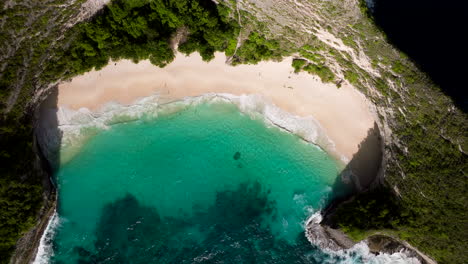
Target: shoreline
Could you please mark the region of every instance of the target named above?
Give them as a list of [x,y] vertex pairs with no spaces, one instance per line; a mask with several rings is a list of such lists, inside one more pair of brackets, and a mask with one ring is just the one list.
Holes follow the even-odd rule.
[[[294,73],[291,65],[292,57],[286,58],[280,62],[267,61],[254,65],[246,65],[230,66],[225,63],[226,59],[225,54],[217,53],[214,60],[208,63],[201,60],[200,54],[195,53],[187,57],[179,53],[173,62],[163,68],[155,67],[147,61],[142,61],[137,64],[127,60],[113,62],[98,71],[92,71],[74,78],[70,81],[58,84],[58,107],[77,111],[83,107],[94,113],[101,112],[110,103],[116,103],[125,106],[131,106],[143,98],[158,95],[158,103],[177,101],[209,94],[231,94],[237,96],[253,95],[261,97],[267,102],[292,115],[301,118],[314,118],[323,130],[324,134],[334,143],[337,154],[333,155],[346,164],[359,149],[359,144],[367,135],[368,130],[372,128],[376,119],[373,106],[360,92],[346,82],[340,89],[333,84],[324,84],[317,77],[304,72]],[[330,147],[318,144],[331,153]]]
[[[111,63],[99,71],[93,71],[74,78],[70,81],[59,84],[55,109],[49,107],[46,114],[53,114],[58,120],[59,130],[65,135],[72,130],[79,131],[85,125],[95,126],[99,123],[102,128],[115,122],[116,113],[125,114],[132,113],[137,115],[121,122],[139,119],[138,114],[148,113],[148,108],[156,112],[162,107],[180,104],[189,105],[195,101],[212,100],[217,97],[235,104],[246,114],[260,114],[267,124],[297,135],[305,141],[313,144],[332,155],[338,161],[345,165],[352,160],[375,123],[374,109],[371,103],[362,94],[348,83],[339,88],[332,84],[324,84],[316,77],[303,72],[294,74],[291,65],[292,58],[287,58],[280,62],[262,62],[257,65],[248,65],[230,66],[225,64],[225,55],[217,54],[213,62],[205,63],[197,53],[187,57],[178,54],[174,62],[162,69],[152,65],[147,60],[136,64],[125,60]],[[290,120],[295,120],[297,126],[288,126]],[[79,122],[73,124],[73,118]]]
[[[305,228],[305,236],[311,243],[317,245],[323,250],[332,254],[340,255],[356,253],[361,255],[364,259],[366,264],[369,259],[379,260],[375,263],[395,263],[418,264],[438,264],[436,262],[412,246],[407,242],[389,235],[377,233],[370,235],[359,241],[355,241],[348,237],[342,230],[333,228],[324,220],[330,212],[330,207],[313,215],[307,220]],[[337,203],[342,203],[347,201],[340,201]],[[334,205],[332,202],[329,207]]]
[[[43,140],[44,148],[50,153],[53,149],[60,148],[60,163],[65,163],[75,155],[87,140],[100,130],[104,130],[115,124],[135,121],[144,118],[156,118],[161,114],[175,112],[194,105],[206,103],[226,103],[235,105],[240,112],[253,118],[262,120],[267,125],[295,135],[308,144],[312,144],[333,157],[340,167],[345,165],[347,159],[335,150],[335,146],[318,122],[312,117],[301,117],[295,116],[281,109],[257,95],[244,95],[238,96],[230,94],[223,94],[211,93],[195,97],[189,97],[173,101],[160,103],[160,97],[156,95],[143,98],[128,106],[112,103],[108,103],[99,111],[94,112],[86,108],[75,110],[61,107],[56,111],[43,112],[43,116],[50,115],[44,120],[58,119],[58,128],[61,133],[61,146],[54,145],[57,140]],[[43,134],[50,135],[54,133],[48,132]],[[54,164],[56,168],[60,164]],[[51,163],[55,159],[51,158]]]

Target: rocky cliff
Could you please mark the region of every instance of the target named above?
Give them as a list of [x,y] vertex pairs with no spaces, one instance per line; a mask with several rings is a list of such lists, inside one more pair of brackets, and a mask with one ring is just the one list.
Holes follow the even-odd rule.
[[55,209],[55,191],[51,179],[53,170],[43,156],[34,132],[37,125],[37,111],[42,100],[48,95],[60,76],[48,76],[44,69],[51,59],[57,56],[55,51],[67,45],[71,38],[64,33],[76,24],[92,16],[104,5],[104,1],[11,1],[2,2],[0,6],[0,67],[0,161],[2,165],[0,171],[0,238],[0,263],[7,263],[10,255],[16,249],[10,263],[29,263],[34,257],[40,238],[50,216]]
[[[360,240],[373,233],[380,232],[405,239],[442,263],[460,263],[464,262],[463,249],[466,245],[466,235],[458,231],[466,229],[466,203],[467,135],[467,115],[455,106],[452,99],[444,94],[439,87],[432,82],[426,74],[422,73],[407,55],[398,50],[389,43],[384,32],[377,28],[363,1],[265,1],[243,0],[234,2],[227,1],[237,13],[240,22],[245,30],[262,28],[270,38],[278,39],[284,48],[293,47],[297,57],[320,66],[329,68],[335,77],[331,80],[339,86],[341,82],[348,82],[366,94],[376,106],[380,120],[378,127],[383,139],[383,157],[376,183],[370,190],[355,197],[349,202],[337,208],[333,224],[339,227],[356,240]],[[247,36],[241,32],[240,38]]]
[[[388,43],[384,34],[375,26],[362,1],[354,0],[302,0],[288,1],[266,0],[217,1],[229,7],[229,16],[240,25],[231,64],[249,62],[245,56],[244,44],[252,40],[252,32],[259,32],[266,41],[274,41],[273,52],[277,55],[294,55],[299,62],[293,67],[316,75],[324,81],[335,83],[338,88],[343,82],[348,82],[360,90],[375,104],[379,118],[378,128],[382,137],[383,156],[376,180],[370,187],[382,186],[387,190],[379,195],[371,191],[359,196],[336,212],[340,216],[334,223],[356,239],[364,238],[371,230],[387,232],[405,239],[441,262],[450,263],[462,263],[466,240],[462,230],[466,230],[466,194],[467,149],[466,134],[468,122],[466,114],[455,107],[451,99],[443,94],[411,60]],[[46,71],[47,65],[63,56],[63,51],[73,44],[77,34],[74,25],[95,15],[107,1],[83,0],[16,1],[10,0],[2,3],[0,21],[0,41],[4,48],[0,49],[0,100],[1,116],[0,127],[1,163],[6,165],[1,168],[0,247],[1,256],[8,256],[17,243],[12,263],[26,263],[32,255],[46,218],[54,204],[55,196],[49,179],[51,172],[43,162],[34,134],[36,111],[40,103],[63,76]]]

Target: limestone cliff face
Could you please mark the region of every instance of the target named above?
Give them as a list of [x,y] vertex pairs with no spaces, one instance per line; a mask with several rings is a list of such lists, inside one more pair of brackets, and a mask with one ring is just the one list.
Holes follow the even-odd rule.
[[[56,81],[47,81],[47,78],[39,78],[48,74],[44,71],[44,67],[56,54],[52,51],[57,47],[62,47],[67,45],[66,33],[70,27],[90,17],[100,10],[107,1],[82,1],[78,0],[48,1],[32,0],[34,1],[8,0],[0,4],[0,42],[2,47],[0,51],[0,139],[1,153],[0,158],[2,166],[0,174],[2,189],[0,196],[12,204],[18,204],[15,209],[2,204],[0,214],[6,221],[12,219],[14,224],[2,225],[2,235],[5,243],[16,236],[14,232],[22,232],[24,227],[36,223],[27,233],[22,234],[16,245],[14,254],[11,258],[10,263],[29,263],[34,257],[42,234],[47,224],[48,219],[55,209],[55,189],[50,179],[52,171],[49,164],[44,158],[34,132],[38,121],[37,110],[41,102],[52,90]],[[0,264],[6,262],[11,248],[7,246],[1,248]],[[33,209],[20,211],[23,206]],[[12,208],[18,211],[10,214]],[[37,193],[31,190],[41,190]]]
[[[379,119],[378,128],[382,137],[383,158],[374,185],[385,184],[392,188],[395,194],[412,206],[426,208],[443,201],[459,210],[461,205],[449,202],[458,199],[451,194],[457,192],[455,178],[468,169],[466,133],[468,124],[466,116],[422,74],[408,58],[390,45],[361,8],[362,0],[332,0],[328,1],[310,0],[237,0],[216,0],[229,6],[232,10],[231,14],[242,27],[238,40],[238,46],[254,31],[261,31],[267,38],[277,40],[283,49],[293,52],[294,56],[315,64],[328,67],[334,74],[337,87],[344,82],[350,83],[366,95],[375,105]],[[45,220],[54,206],[55,196],[49,180],[50,172],[42,158],[34,135],[39,104],[53,89],[60,77],[48,78],[43,66],[54,56],[54,47],[67,47],[72,39],[66,34],[72,26],[96,14],[109,0],[64,0],[60,1],[24,0],[7,0],[0,7],[6,15],[0,17],[0,81],[0,129],[0,143],[8,154],[0,156],[3,165],[17,163],[21,165],[5,167],[5,173],[13,172],[4,179],[24,182],[35,178],[34,185],[42,184],[44,191],[42,208],[37,216],[40,222],[18,242],[17,250],[12,260],[13,263],[27,263],[34,254]],[[10,144],[17,139],[31,143],[18,146]],[[14,130],[23,126],[20,136]],[[21,148],[20,152],[12,150]]]
[[[269,38],[278,39],[286,49],[293,47],[299,49],[312,45],[313,50],[306,48],[308,53],[323,59],[319,63],[331,69],[335,75],[335,82],[338,87],[344,82],[348,82],[364,92],[375,104],[377,100],[384,100],[384,96],[373,86],[371,82],[366,80],[359,84],[347,77],[350,71],[357,72],[357,78],[366,77],[370,79],[382,77],[382,71],[389,70],[381,65],[376,65],[374,59],[365,52],[365,45],[366,41],[384,42],[384,36],[378,32],[362,39],[363,33],[351,26],[355,24],[367,24],[364,26],[370,27],[368,18],[361,12],[359,0],[335,1],[284,1],[262,0],[241,0],[234,3],[230,1],[223,1],[238,13],[236,18],[243,28],[239,36],[240,43],[247,38],[250,32],[262,28]],[[385,103],[383,104],[376,104],[379,116],[378,129],[383,138],[385,145],[392,145],[392,132],[388,122],[388,115],[392,108],[391,104]],[[383,155],[384,159],[380,160],[382,165],[374,183],[375,187],[383,182],[384,174],[388,155]],[[312,58],[296,53],[296,57],[313,62]],[[390,52],[397,54],[391,47],[387,46]],[[367,185],[360,189],[366,189]]]
[[[417,247],[442,263],[464,263],[465,237],[458,232],[466,227],[466,213],[468,209],[463,195],[466,182],[465,172],[468,168],[467,115],[455,106],[452,100],[448,97],[405,55],[389,44],[383,32],[376,28],[373,22],[360,7],[365,2],[356,0],[340,1],[305,1],[241,0],[231,5],[238,13],[238,19],[247,32],[249,28],[262,28],[273,38],[280,39],[283,47],[293,46],[300,48],[297,57],[328,67],[335,73],[337,87],[342,82],[348,82],[364,93],[375,104],[379,120],[378,125],[383,141],[383,157],[374,187],[380,184],[392,190],[392,196],[396,197],[401,208],[400,212],[392,212],[386,220],[393,228]],[[362,201],[359,197],[343,206],[350,211],[365,208],[370,201]],[[371,216],[362,213],[353,215],[364,219]],[[240,40],[249,34],[241,32]],[[318,62],[314,60],[317,56],[324,59]],[[354,223],[340,222],[349,227]]]
[[[1,8],[6,15],[0,19],[0,28],[2,35],[2,48],[0,52],[0,76],[10,74],[16,77],[6,94],[2,94],[1,107],[3,114],[7,114],[15,108],[16,104],[22,104],[18,107],[34,104],[40,101],[41,97],[52,84],[48,83],[36,84],[32,87],[28,87],[29,79],[38,79],[39,75],[43,74],[42,67],[54,54],[49,52],[55,47],[66,46],[65,32],[74,25],[89,18],[104,6],[109,0],[96,0],[82,1],[76,0],[54,1],[18,1],[10,0],[5,2]],[[17,72],[8,72],[8,66],[14,63],[20,63],[22,67],[16,67]]]
[[[407,57],[392,46],[386,41],[384,33],[379,31],[362,10],[363,2],[357,0],[335,1],[285,1],[263,0],[242,0],[234,2],[226,0],[225,3],[238,13],[237,18],[243,29],[239,37],[241,41],[247,37],[249,32],[262,27],[270,38],[279,39],[283,46],[303,47],[312,43],[318,48],[311,52],[324,58],[323,64],[329,67],[336,74],[336,83],[348,82],[366,94],[376,105],[380,121],[378,125],[385,144],[385,154],[382,162],[383,170],[379,175],[379,182],[383,183],[386,168],[391,167],[393,172],[405,178],[406,171],[399,166],[395,156],[402,152],[407,154],[408,150],[401,138],[393,132],[401,127],[401,121],[408,123],[417,122],[416,118],[412,119],[411,115],[416,109],[429,105],[433,108],[439,108],[445,110],[454,115],[462,115],[460,111],[454,107],[450,99],[435,91],[426,77],[421,75]],[[449,136],[449,131],[441,129],[437,134],[447,140],[466,155],[466,138],[455,133]],[[355,72],[359,82],[350,77],[350,71]],[[399,193],[399,184],[393,184],[394,192]],[[414,100],[425,101],[425,106]],[[419,80],[420,86],[412,87]],[[300,58],[305,58],[300,54],[295,54]],[[422,78],[416,81],[410,78]],[[243,12],[250,15],[241,15]]]
[[51,174],[51,170],[45,159],[41,153],[36,142],[34,142],[32,151],[34,154],[34,158],[32,162],[30,169],[29,167],[30,175],[24,175],[30,177],[36,177],[42,179],[43,193],[42,198],[43,200],[42,207],[39,212],[37,217],[38,219],[37,224],[33,227],[18,240],[15,251],[9,263],[28,263],[34,259],[39,243],[41,237],[47,225],[49,219],[55,210],[56,204],[56,197],[55,188],[50,180]]

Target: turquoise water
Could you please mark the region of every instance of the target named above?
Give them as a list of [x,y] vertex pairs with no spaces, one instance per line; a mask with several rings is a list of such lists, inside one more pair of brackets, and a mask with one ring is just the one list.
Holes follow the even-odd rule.
[[60,219],[53,242],[52,263],[313,263],[340,263],[340,258],[330,256],[308,242],[304,233],[304,222],[314,212],[325,206],[334,197],[345,192],[335,184],[341,167],[335,160],[317,147],[304,142],[296,136],[265,125],[263,121],[239,112],[236,106],[225,103],[208,103],[188,107],[174,113],[163,114],[155,118],[113,125],[111,129],[103,131],[89,140],[72,160],[61,166],[56,176],[59,194],[58,214]]

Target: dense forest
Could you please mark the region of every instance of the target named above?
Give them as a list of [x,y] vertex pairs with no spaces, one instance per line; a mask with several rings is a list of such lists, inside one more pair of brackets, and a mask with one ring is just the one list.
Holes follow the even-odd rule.
[[76,31],[68,33],[77,35],[72,43],[54,63],[49,64],[50,68],[46,71],[51,79],[64,73],[66,77],[74,76],[88,71],[94,68],[99,69],[108,64],[109,60],[130,59],[135,62],[147,59],[156,66],[163,67],[174,59],[174,51],[170,40],[180,34],[183,39],[177,50],[187,55],[197,51],[205,61],[213,60],[215,52],[224,52],[228,55],[233,57],[233,64],[240,63],[257,63],[262,60],[275,58],[280,59],[282,54],[277,43],[273,40],[268,40],[260,34],[253,31],[244,42],[242,46],[236,49],[240,27],[236,20],[229,16],[229,10],[226,6],[218,5],[209,0],[185,1],[167,1],[159,0],[155,1],[137,0],[129,1],[115,0],[91,21],[77,25]]
[[[358,194],[346,203],[341,204],[334,216],[334,224],[342,229],[355,240],[363,239],[369,235],[379,233],[404,239],[440,263],[465,263],[468,244],[468,207],[467,197],[468,183],[467,178],[468,162],[467,147],[468,127],[466,109],[466,97],[463,90],[461,68],[456,66],[459,57],[450,53],[464,50],[457,47],[460,42],[445,38],[447,32],[451,32],[462,24],[456,22],[461,16],[453,17],[459,10],[452,12],[447,11],[448,6],[441,7],[438,1],[396,1],[376,0],[373,12],[368,11],[363,2],[362,7],[368,21],[373,24],[374,30],[366,30],[369,35],[376,31],[385,36],[387,42],[401,49],[398,57],[390,55],[385,47],[374,41],[365,42],[367,54],[380,59],[391,69],[374,82],[374,86],[383,94],[388,102],[378,102],[377,106],[390,105],[393,112],[394,120],[388,120],[392,130],[393,143],[385,145],[387,163],[384,184],[377,189]],[[362,78],[355,79],[356,72],[350,72],[348,80],[355,80],[355,86],[359,88]],[[402,88],[396,92],[391,87],[392,80],[399,84]],[[440,15],[448,20],[433,19]]]
[[94,68],[98,69],[106,65],[111,60],[130,59],[136,62],[141,60],[148,59],[155,65],[162,67],[174,60],[174,53],[170,45],[170,40],[180,28],[186,28],[188,35],[186,41],[178,47],[181,52],[188,54],[198,51],[204,60],[209,60],[214,57],[214,52],[222,51],[236,43],[236,34],[239,30],[238,25],[227,17],[227,13],[222,6],[217,6],[211,1],[121,1],[113,1],[113,2],[91,21],[77,25],[76,31],[69,34],[77,34],[70,46],[63,51],[63,55],[59,57],[56,64],[50,64],[51,69],[47,71],[52,77],[61,75],[56,71],[67,70],[66,76],[73,76],[90,70]]
[[[63,34],[58,30],[48,37],[36,42],[33,37],[49,30],[58,15],[53,9],[26,29],[31,38],[23,41],[14,55],[6,58],[6,67],[0,69],[0,106],[4,113],[0,122],[0,202],[0,263],[7,263],[18,238],[36,223],[38,210],[42,205],[42,178],[30,177],[36,144],[33,132],[33,106],[28,104],[37,88],[104,66],[111,60],[128,59],[136,61],[148,59],[156,66],[163,67],[174,59],[172,39],[179,35],[183,39],[177,49],[184,54],[199,52],[204,60],[209,61],[218,50],[231,57],[231,64],[254,63],[268,59],[279,60],[282,56],[296,54],[292,67],[296,72],[303,71],[317,75],[325,82],[337,82],[338,78],[326,62],[325,56],[334,57],[344,69],[344,78],[362,91],[366,92],[365,84],[373,86],[384,98],[367,94],[378,106],[386,106],[390,100],[396,116],[392,128],[399,146],[386,146],[386,153],[396,159],[386,171],[386,183],[378,190],[360,194],[337,210],[335,223],[355,239],[361,239],[374,232],[381,232],[407,240],[442,263],[464,263],[467,244],[466,233],[468,229],[466,214],[467,181],[466,174],[468,163],[464,144],[456,140],[466,137],[466,115],[460,115],[430,81],[402,56],[394,57],[381,41],[369,41],[361,44],[369,57],[378,58],[391,69],[378,78],[370,76],[351,63],[349,59],[314,38],[307,44],[300,47],[282,45],[281,40],[272,38],[254,27],[240,38],[243,29],[229,7],[209,0],[114,0],[95,16],[66,30]],[[29,10],[23,4],[0,10],[0,18],[12,28],[24,28]],[[373,22],[364,21],[352,27],[366,37],[382,33],[374,29]],[[15,104],[9,105],[9,93],[22,87]],[[0,34],[0,44],[16,41],[2,30]],[[398,94],[388,83],[405,86],[405,93]],[[23,68],[27,59],[35,70],[29,73]],[[358,46],[352,38],[342,38],[350,46]],[[83,1],[78,1],[63,14],[77,8]],[[64,0],[50,1],[49,5],[60,6]],[[60,45],[55,45],[55,39],[61,37]],[[395,185],[399,187],[400,197],[395,191]]]
[[[229,16],[229,9],[225,6],[216,4],[210,0],[191,0],[185,1],[167,0],[115,0],[90,20],[79,24],[65,32],[65,44],[51,51],[44,48],[43,52],[55,54],[45,65],[39,80],[31,80],[27,85],[34,86],[35,82],[51,83],[60,79],[65,79],[95,69],[99,69],[108,64],[110,60],[129,59],[135,62],[148,59],[156,66],[163,67],[174,59],[174,51],[170,41],[180,32],[186,38],[177,49],[184,54],[199,52],[204,60],[208,61],[214,58],[214,52],[223,51],[233,56],[233,63],[256,63],[265,59],[280,58],[277,42],[268,40],[260,34],[252,33],[242,46],[234,53],[240,28],[236,20]],[[22,233],[34,226],[42,200],[42,186],[40,177],[33,178],[19,177],[34,158],[32,153],[23,150],[31,149],[35,143],[29,139],[32,132],[32,116],[22,114],[25,107],[20,105],[3,118],[0,131],[2,148],[0,153],[2,164],[9,164],[0,168],[1,175],[0,202],[0,258],[2,263],[7,262],[17,240]],[[18,81],[17,71],[22,65],[23,56],[12,57],[0,78],[0,98],[2,103],[7,102],[7,95]],[[14,11],[3,13],[2,17],[15,17]]]

